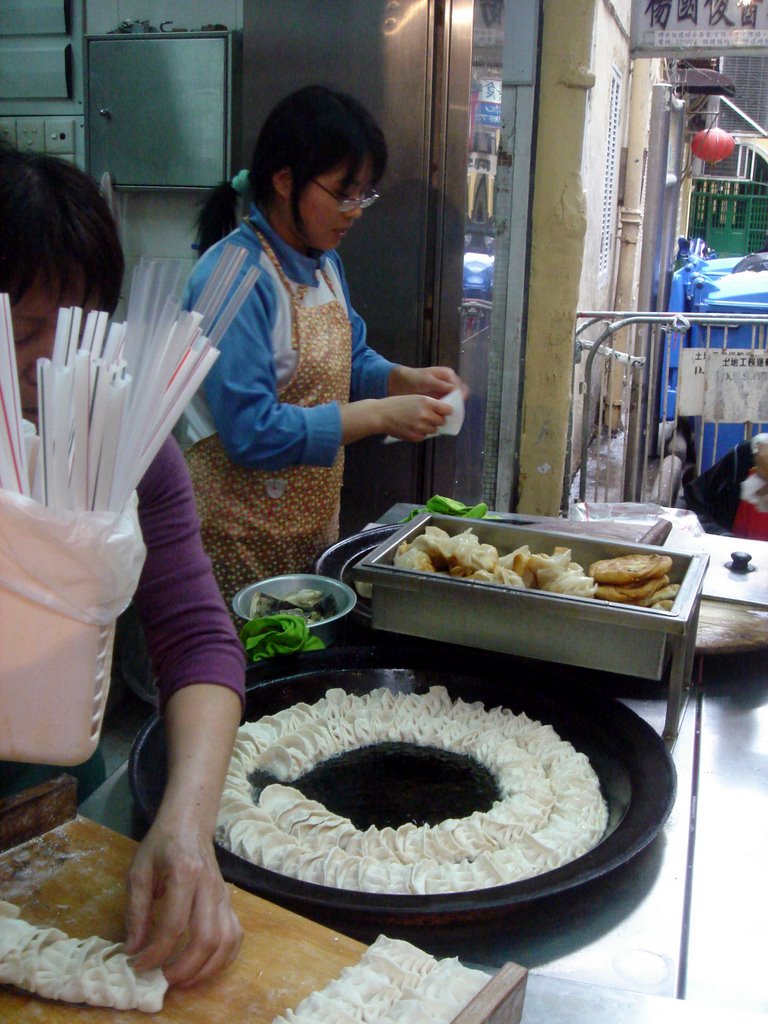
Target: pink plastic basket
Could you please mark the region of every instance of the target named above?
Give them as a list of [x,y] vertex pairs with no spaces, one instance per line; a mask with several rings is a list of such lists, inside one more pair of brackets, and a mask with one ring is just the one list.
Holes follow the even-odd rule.
[[67,766],[82,763],[93,753],[99,740],[110,683],[115,624],[99,625],[82,622],[0,587],[0,759]]

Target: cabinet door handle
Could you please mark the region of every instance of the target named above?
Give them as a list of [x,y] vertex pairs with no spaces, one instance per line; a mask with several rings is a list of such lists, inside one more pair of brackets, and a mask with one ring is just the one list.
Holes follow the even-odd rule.
[[107,119],[111,119],[111,111],[106,108],[99,108],[99,115]]

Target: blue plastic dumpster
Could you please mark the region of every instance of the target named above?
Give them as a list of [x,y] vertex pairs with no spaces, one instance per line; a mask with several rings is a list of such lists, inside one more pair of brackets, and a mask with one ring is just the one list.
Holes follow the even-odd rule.
[[[668,306],[668,312],[701,312],[700,305],[717,286],[720,279],[729,274],[742,257],[734,257],[707,259],[692,255],[672,276]],[[666,384],[662,389],[659,401],[660,417],[669,421],[673,420],[677,398],[677,382],[681,347],[691,346],[692,341],[689,333],[670,332],[665,338],[662,382]]]
[[708,259],[697,257],[690,257],[688,261],[673,274],[668,305],[668,312],[694,312],[701,299],[720,278],[729,274],[742,257]]

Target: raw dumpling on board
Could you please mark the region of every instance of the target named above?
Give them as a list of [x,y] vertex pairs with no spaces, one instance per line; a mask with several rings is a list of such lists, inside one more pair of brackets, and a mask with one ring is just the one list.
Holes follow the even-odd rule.
[[490,979],[488,974],[462,965],[456,958],[439,960],[409,943],[380,935],[357,963],[346,968],[322,990],[311,993],[297,1007],[274,1019],[273,1024],[399,1024],[449,1024]]
[[50,999],[74,1003],[84,1003],[123,1010],[134,1009],[155,1013],[161,1009],[168,984],[160,968],[139,975],[130,965],[123,946],[98,937],[81,940],[69,937],[57,928],[40,928],[21,919],[19,907],[0,900],[0,981]]

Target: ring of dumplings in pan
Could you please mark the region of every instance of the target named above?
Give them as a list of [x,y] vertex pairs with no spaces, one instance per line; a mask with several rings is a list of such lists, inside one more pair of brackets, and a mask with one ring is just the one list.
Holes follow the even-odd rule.
[[439,527],[429,525],[410,542],[403,541],[395,551],[394,567],[432,573],[446,573],[454,577],[517,588],[526,588],[586,598],[593,598],[669,611],[679,590],[679,584],[671,583],[668,573],[672,566],[672,559],[666,555],[639,552],[594,562],[587,571],[573,559],[570,547],[556,546],[552,554],[534,553],[527,544],[501,556],[493,544],[481,542],[471,528],[452,536]]
[[[334,687],[313,705],[300,703],[240,727],[224,785],[217,826],[217,840],[233,853],[261,867],[308,882],[354,891],[424,895],[482,889],[541,874],[579,857],[597,845],[606,830],[608,811],[597,776],[587,757],[548,726],[503,707],[488,709],[480,702],[453,701],[445,687],[432,686],[427,693],[394,693],[382,687],[360,697]],[[300,793],[301,775],[338,754],[383,742],[404,742],[468,755],[491,771],[500,795],[490,809],[427,826],[406,822],[397,827],[359,829],[350,821]],[[278,780],[255,793],[250,778],[258,768]]]

